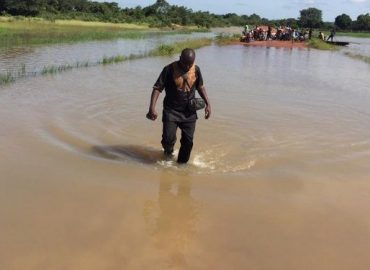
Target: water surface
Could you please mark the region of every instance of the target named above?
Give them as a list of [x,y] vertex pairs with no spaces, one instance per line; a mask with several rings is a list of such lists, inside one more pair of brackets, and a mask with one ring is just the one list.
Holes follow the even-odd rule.
[[[213,108],[212,119],[205,120],[200,112],[190,164],[183,167],[162,159],[160,143],[161,123],[149,121],[145,118],[152,86],[162,68],[178,57],[149,58],[25,80],[0,88],[0,233],[0,269],[277,269],[365,269],[369,267],[370,219],[367,214],[370,210],[370,118],[369,65],[345,56],[340,52],[231,46],[225,47],[210,46],[197,50],[197,63],[201,68]],[[157,108],[160,113],[162,96]]]
[[111,57],[119,55],[127,56],[134,55],[140,55],[145,54],[162,44],[167,44],[184,41],[190,39],[194,39],[208,37],[213,37],[215,33],[210,32],[206,33],[179,34],[157,35],[153,35],[149,37],[138,39],[120,39],[104,41],[95,41],[66,44],[39,46],[25,46],[6,48],[0,49],[0,73],[5,73],[10,72],[16,74],[24,68],[26,73],[39,73],[45,67],[52,66],[73,65],[77,63],[86,63],[94,64],[106,57]]

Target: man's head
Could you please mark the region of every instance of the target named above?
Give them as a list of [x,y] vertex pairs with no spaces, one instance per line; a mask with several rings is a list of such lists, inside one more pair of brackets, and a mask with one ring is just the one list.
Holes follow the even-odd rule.
[[195,60],[195,53],[193,49],[187,48],[183,50],[180,56],[180,63],[181,67],[184,71],[188,71],[193,65]]

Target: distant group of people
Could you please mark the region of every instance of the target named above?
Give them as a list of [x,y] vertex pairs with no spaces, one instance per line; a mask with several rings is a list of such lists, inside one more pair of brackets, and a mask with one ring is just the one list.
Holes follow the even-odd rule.
[[287,40],[298,41],[304,41],[308,39],[311,39],[312,35],[312,29],[306,29],[301,31],[290,27],[280,27],[276,29],[269,26],[256,26],[250,30],[248,25],[246,25],[243,32],[242,41],[248,42],[255,41],[278,40],[282,40],[289,41]]

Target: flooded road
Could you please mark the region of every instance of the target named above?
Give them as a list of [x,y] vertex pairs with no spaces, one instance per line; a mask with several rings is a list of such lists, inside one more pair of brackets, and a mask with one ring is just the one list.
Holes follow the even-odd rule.
[[[161,121],[152,122],[145,119],[152,86],[162,68],[178,57],[148,58],[25,80],[0,88],[0,269],[12,269],[237,269],[367,269],[370,265],[370,218],[367,214],[370,210],[370,90],[370,65],[345,56],[339,52],[235,46],[221,47],[211,46],[197,50],[197,63],[201,68],[213,109],[212,119],[206,121],[200,111],[191,163],[183,167],[162,159],[160,145]],[[161,100],[156,110],[161,111]]]

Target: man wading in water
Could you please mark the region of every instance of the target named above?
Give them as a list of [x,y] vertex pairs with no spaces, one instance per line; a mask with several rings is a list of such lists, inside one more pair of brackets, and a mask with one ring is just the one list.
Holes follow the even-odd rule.
[[153,90],[151,95],[149,111],[147,114],[147,118],[153,121],[157,119],[158,115],[155,108],[158,97],[164,88],[166,93],[163,104],[163,114],[162,118],[163,126],[162,140],[161,142],[164,149],[164,153],[167,158],[173,155],[174,146],[176,142],[176,133],[178,126],[181,130],[181,145],[177,161],[179,163],[188,163],[193,145],[193,137],[198,113],[189,106],[189,101],[195,97],[195,90],[197,90],[205,103],[205,118],[208,119],[211,115],[211,107],[203,82],[202,76],[199,67],[194,64],[195,58],[195,54],[194,50],[187,48],[182,51],[179,62],[178,60],[164,67],[158,79],[154,85]]

